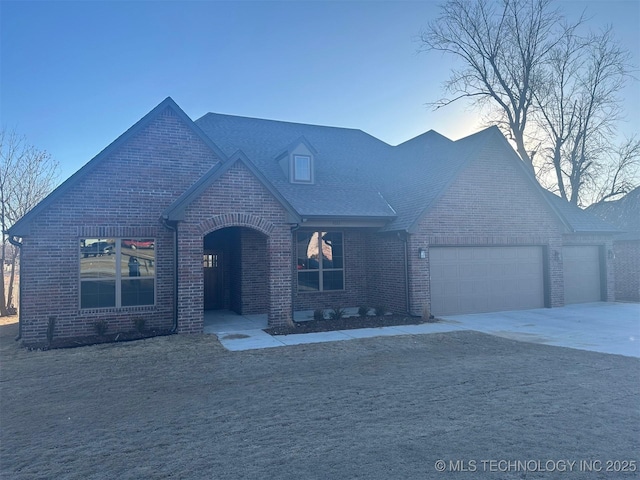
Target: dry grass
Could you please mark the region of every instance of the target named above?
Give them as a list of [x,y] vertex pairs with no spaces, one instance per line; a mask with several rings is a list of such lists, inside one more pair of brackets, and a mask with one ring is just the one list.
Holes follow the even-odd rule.
[[[441,476],[433,469],[435,460],[508,459],[633,459],[639,450],[639,360],[630,358],[520,343],[469,332],[372,339],[234,353],[225,351],[213,336],[202,335],[162,337],[124,344],[99,345],[68,350],[24,351],[14,341],[16,324],[0,326],[1,392],[0,477],[10,479],[209,479],[264,478],[306,479],[349,478],[470,478],[450,472]],[[508,476],[485,473],[473,478],[542,478],[533,474]],[[561,478],[582,478],[566,474]]]

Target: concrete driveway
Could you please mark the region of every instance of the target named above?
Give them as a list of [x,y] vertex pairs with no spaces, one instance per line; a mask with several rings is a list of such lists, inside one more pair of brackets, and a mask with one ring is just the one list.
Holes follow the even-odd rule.
[[630,303],[610,303],[601,302],[572,305],[560,308],[548,308],[522,311],[514,311],[479,314],[458,315],[442,317],[445,322],[460,329],[477,331],[515,340],[573,348],[640,358],[640,304]]
[[640,358],[640,304],[600,302],[567,306],[561,308],[526,310],[449,316],[443,317],[441,322],[416,325],[411,325],[276,336],[271,336],[262,330],[267,326],[266,316],[240,316],[231,312],[205,317],[205,333],[214,333],[226,349],[236,351],[280,347],[292,345],[331,342],[385,336],[420,335],[467,330],[472,330],[515,340],[573,348]]

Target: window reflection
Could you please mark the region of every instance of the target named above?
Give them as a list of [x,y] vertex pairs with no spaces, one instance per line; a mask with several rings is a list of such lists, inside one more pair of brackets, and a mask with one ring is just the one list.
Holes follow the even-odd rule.
[[80,308],[99,308],[141,305],[153,305],[155,301],[155,239],[110,239],[89,238],[80,240]]
[[115,278],[116,274],[116,257],[115,240],[111,239],[105,239],[93,238],[81,241],[80,252],[81,279]]
[[340,290],[344,289],[343,236],[341,232],[297,232],[297,253],[298,291],[311,291]]

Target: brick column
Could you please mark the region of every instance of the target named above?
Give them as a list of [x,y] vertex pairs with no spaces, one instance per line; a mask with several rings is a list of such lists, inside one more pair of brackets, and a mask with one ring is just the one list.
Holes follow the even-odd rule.
[[[428,253],[429,243],[427,237],[421,234],[411,234],[408,239],[408,255],[409,289],[410,313],[420,317],[425,306],[429,306],[429,310],[431,310],[431,299],[429,269],[429,257]],[[427,252],[427,258],[422,259],[418,257],[418,250],[421,248]]]
[[291,235],[289,230],[285,228],[279,228],[274,230],[268,238],[267,242],[269,273],[268,283],[269,303],[268,322],[270,326],[282,326],[291,324],[292,320],[292,250]]
[[203,304],[203,270],[202,266],[203,244],[202,236],[195,228],[189,225],[181,224],[178,228],[178,327],[178,333],[202,333],[204,321]]

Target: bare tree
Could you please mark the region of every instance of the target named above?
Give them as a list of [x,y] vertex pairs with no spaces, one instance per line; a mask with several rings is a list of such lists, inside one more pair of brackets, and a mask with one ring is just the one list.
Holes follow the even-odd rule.
[[598,175],[593,186],[594,195],[592,199],[593,203],[599,203],[619,197],[628,193],[635,189],[638,185],[638,178],[640,174],[640,139],[637,137],[632,137],[608,152],[609,161],[604,163],[601,167]]
[[421,33],[422,48],[427,51],[439,51],[450,54],[462,61],[462,67],[453,71],[445,86],[445,91],[454,96],[442,99],[432,104],[436,109],[464,98],[476,100],[481,106],[492,105],[496,114],[494,121],[500,125],[515,143],[517,152],[525,163],[533,168],[531,154],[527,149],[527,129],[534,104],[534,93],[545,76],[545,68],[549,54],[554,48],[575,26],[564,25],[559,10],[551,8],[551,0],[505,0],[498,2],[487,0],[470,1],[460,0],[450,0],[441,7],[441,15]]
[[[57,180],[58,163],[46,152],[42,151],[27,143],[25,138],[3,128],[0,132],[0,225],[2,232],[1,261],[3,276],[3,281],[0,285],[0,316],[7,315],[13,302],[13,289],[16,265],[19,250],[8,243],[7,231],[15,222],[29,211],[49,193],[55,185]],[[6,265],[10,268],[8,288],[6,293],[4,278]]]
[[461,61],[461,67],[454,70],[445,85],[445,92],[452,95],[431,104],[437,109],[461,99],[471,99],[515,144],[516,150],[524,162],[534,170],[540,183],[574,204],[581,205],[607,197],[623,194],[637,184],[637,158],[631,155],[633,140],[625,145],[615,145],[616,127],[623,114],[620,94],[630,76],[629,53],[619,46],[609,29],[597,34],[581,34],[584,24],[583,16],[571,23],[565,20],[559,10],[554,8],[551,0],[448,0],[441,8],[441,14],[421,35],[423,50],[448,53]]
[[619,149],[612,144],[616,134],[615,127],[622,115],[620,93],[629,74],[629,53],[620,48],[613,38],[610,29],[598,34],[591,34],[584,38],[569,34],[554,48],[549,57],[546,81],[534,93],[538,115],[537,123],[544,134],[545,158],[553,167],[557,189],[562,197],[574,204],[582,203],[601,186],[602,175],[615,163],[623,169],[610,180],[618,179],[615,189],[620,187],[620,178],[627,178],[625,170],[629,170],[633,162],[618,162],[612,152]]

